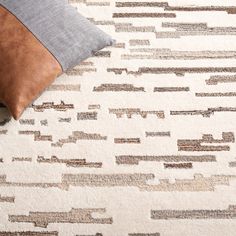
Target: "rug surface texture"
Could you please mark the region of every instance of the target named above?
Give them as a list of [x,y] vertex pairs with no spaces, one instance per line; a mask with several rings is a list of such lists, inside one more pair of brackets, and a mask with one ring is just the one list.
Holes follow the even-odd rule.
[[0,236],[223,236],[236,236],[236,147],[235,143],[236,125],[236,0],[169,0],[165,1],[85,0],[69,0],[74,6],[93,23],[116,39],[116,44],[97,53],[56,80],[26,111],[19,121],[12,120],[4,107],[0,105]]

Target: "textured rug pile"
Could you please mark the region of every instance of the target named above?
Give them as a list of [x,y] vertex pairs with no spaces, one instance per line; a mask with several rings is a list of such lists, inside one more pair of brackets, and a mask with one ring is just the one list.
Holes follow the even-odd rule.
[[10,119],[5,108],[0,107],[0,236],[181,236],[235,236],[236,224],[236,149],[235,141],[236,129],[236,6],[235,1],[194,0],[160,1],[71,0],[70,2],[85,16],[116,39],[116,45],[98,53],[61,77],[26,111],[21,119],[17,122]]

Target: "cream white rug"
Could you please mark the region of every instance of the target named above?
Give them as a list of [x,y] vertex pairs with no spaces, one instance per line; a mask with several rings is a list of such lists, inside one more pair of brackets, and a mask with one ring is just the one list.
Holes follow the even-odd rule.
[[178,0],[160,1],[70,0],[71,4],[77,7],[79,11],[117,40],[115,47],[105,49],[58,79],[25,113],[19,123],[9,119],[6,110],[0,107],[0,236],[9,236],[130,236],[236,236],[236,147],[235,143],[236,123],[236,0]]

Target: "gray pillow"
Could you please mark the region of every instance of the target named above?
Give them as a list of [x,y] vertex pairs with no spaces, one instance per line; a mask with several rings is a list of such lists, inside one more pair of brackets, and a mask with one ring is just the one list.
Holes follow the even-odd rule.
[[105,47],[114,44],[112,38],[79,14],[76,9],[69,5],[67,1],[63,0],[0,0],[0,98],[0,102],[7,106],[10,112],[15,119],[19,119],[25,108],[31,104],[60,74],[78,64],[83,60],[91,56],[95,52]]
[[79,14],[75,8],[68,4],[68,1],[64,0],[0,0],[0,3],[18,18],[56,58],[61,65],[64,71],[75,66],[85,59],[91,56],[96,51],[113,44],[112,38],[90,22],[86,18]]

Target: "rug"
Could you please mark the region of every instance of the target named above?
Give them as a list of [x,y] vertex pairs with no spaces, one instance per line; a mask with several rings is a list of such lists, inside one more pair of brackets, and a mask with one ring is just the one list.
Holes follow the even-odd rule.
[[4,107],[0,107],[0,236],[168,236],[234,236],[236,228],[236,149],[235,141],[236,123],[236,1],[210,0],[146,1],[104,0],[70,0],[70,3],[95,24],[116,39],[116,45],[99,52],[59,78],[26,111],[19,121],[12,120]]

